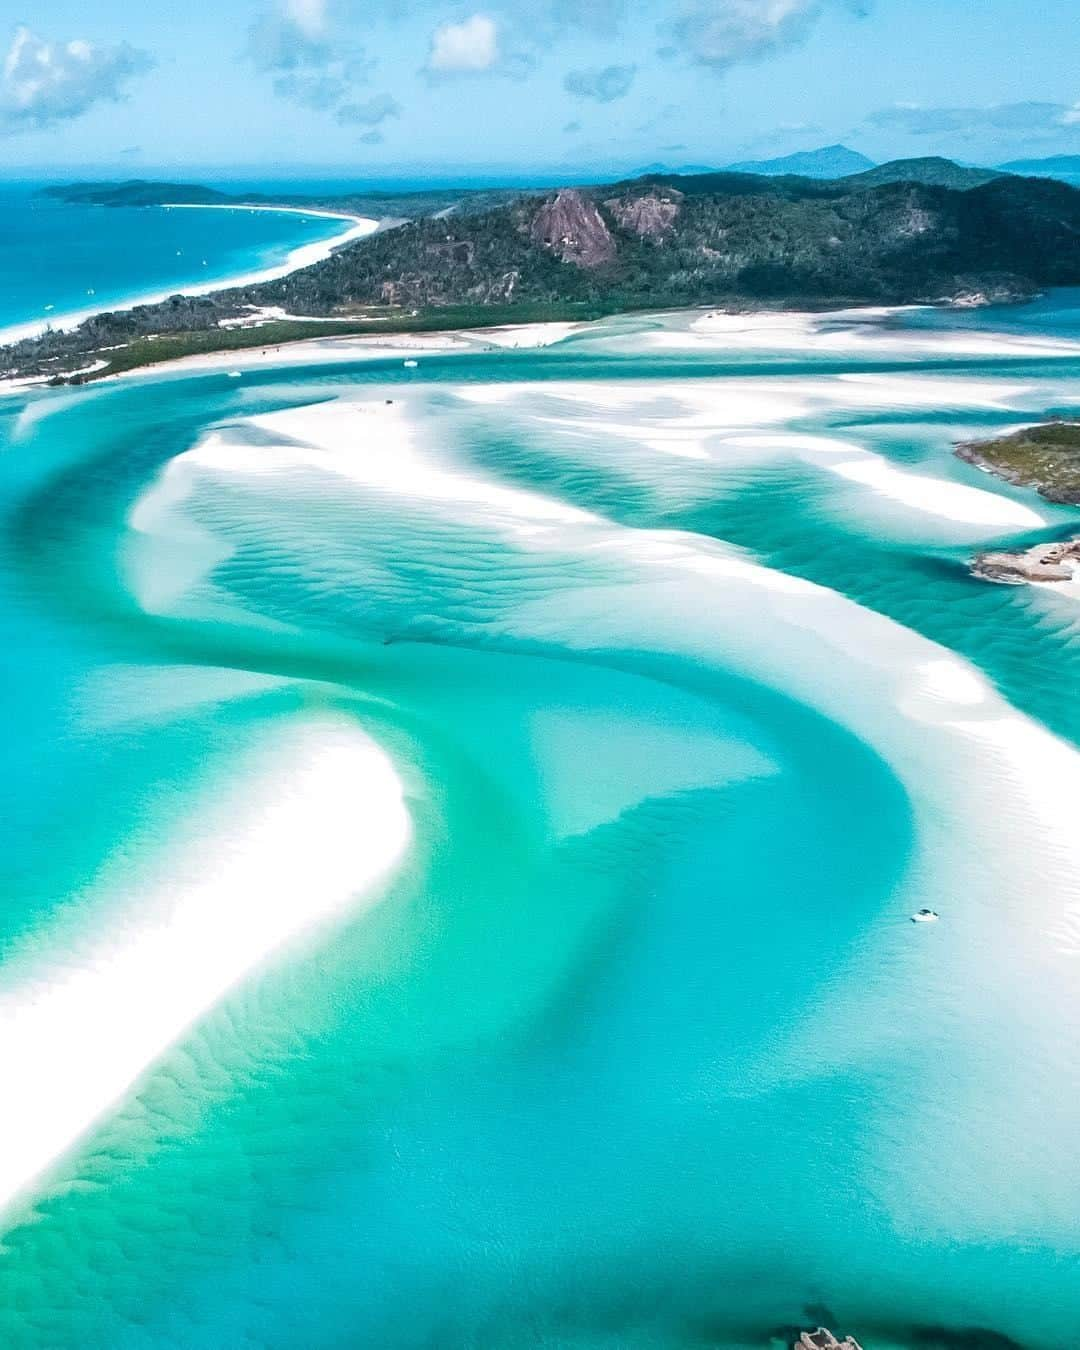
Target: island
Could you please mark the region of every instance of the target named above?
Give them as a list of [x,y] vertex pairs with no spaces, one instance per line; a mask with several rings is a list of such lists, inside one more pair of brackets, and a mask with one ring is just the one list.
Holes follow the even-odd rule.
[[[739,310],[771,308],[825,309],[870,304],[1018,301],[1054,285],[1080,284],[1080,190],[1046,178],[945,174],[937,161],[907,161],[835,180],[723,172],[688,175],[657,173],[613,183],[542,190],[286,199],[279,203],[358,212],[381,220],[379,231],[280,279],[96,315],[68,332],[59,327],[0,350],[0,373],[9,378],[78,382],[194,353],[273,345],[318,335],[371,334],[588,319],[615,313],[703,306]],[[204,204],[221,203],[216,191],[187,184],[78,184],[53,193],[86,204],[151,207],[193,196]]]
[[1080,575],[1080,538],[1047,544],[1040,544],[1021,551],[989,551],[978,554],[972,562],[972,574],[985,580],[1008,584],[1070,582]]
[[1065,504],[1080,504],[1080,423],[1055,419],[993,439],[958,443],[955,450],[959,457],[1014,484],[1033,487],[1048,501]]

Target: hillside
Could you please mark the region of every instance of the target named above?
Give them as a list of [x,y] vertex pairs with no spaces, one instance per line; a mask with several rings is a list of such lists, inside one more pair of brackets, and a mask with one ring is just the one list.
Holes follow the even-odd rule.
[[837,144],[810,151],[799,152],[776,158],[738,162],[725,166],[729,172],[774,176],[792,175],[818,179],[838,179],[875,168],[874,160],[841,144]]
[[891,161],[854,175],[850,175],[842,181],[850,188],[871,188],[899,182],[918,183],[930,186],[943,187],[961,191],[980,186],[1002,176],[1004,171],[963,166],[943,157],[926,157]]
[[[846,304],[1023,298],[1048,285],[1080,283],[1080,192],[1053,180],[1002,176],[965,191],[907,182],[868,186],[727,174],[666,177],[512,199],[484,210],[424,217],[376,234],[282,280],[96,317],[74,333],[51,333],[6,350],[0,364],[11,372],[52,374],[85,366],[100,352],[157,335],[199,334],[199,350],[242,343],[248,333],[221,335],[222,320],[243,320],[256,308],[364,325],[368,333],[404,327],[481,325],[524,317],[580,317],[628,310],[696,305],[822,307]],[[127,358],[108,354],[106,369]],[[255,329],[251,342],[269,340]],[[291,335],[279,327],[275,342]]]

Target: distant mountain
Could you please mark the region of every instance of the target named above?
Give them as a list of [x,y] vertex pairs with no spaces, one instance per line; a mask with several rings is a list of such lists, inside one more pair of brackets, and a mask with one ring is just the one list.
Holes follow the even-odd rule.
[[842,181],[846,188],[871,188],[901,182],[948,188],[963,191],[980,186],[1003,176],[1003,171],[964,166],[942,157],[925,157],[890,161],[863,172],[847,176]]
[[[769,176],[793,175],[818,179],[830,179],[846,177],[875,168],[873,160],[841,144],[837,144],[810,151],[799,152],[774,159],[736,162],[727,166],[728,171]],[[700,172],[700,170],[682,170],[682,172]]]
[[1080,187],[1080,155],[1058,155],[1039,159],[1016,160],[999,166],[1002,171],[1027,176],[1054,178]]
[[643,166],[634,173],[633,178],[642,178],[654,176],[683,176],[709,174],[718,172],[715,166],[699,165],[684,165],[676,167],[660,162],[655,162]]

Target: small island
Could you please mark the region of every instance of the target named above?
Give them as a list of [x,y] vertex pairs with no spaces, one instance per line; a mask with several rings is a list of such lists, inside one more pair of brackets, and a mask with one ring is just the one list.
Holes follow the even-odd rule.
[[972,562],[972,574],[985,580],[1006,584],[1069,582],[1080,575],[1080,537],[1072,540],[1040,545],[1021,551],[989,551],[978,554]]
[[1053,420],[994,439],[961,443],[955,449],[959,457],[1014,484],[1035,488],[1048,501],[1065,504],[1080,504],[1080,423]]

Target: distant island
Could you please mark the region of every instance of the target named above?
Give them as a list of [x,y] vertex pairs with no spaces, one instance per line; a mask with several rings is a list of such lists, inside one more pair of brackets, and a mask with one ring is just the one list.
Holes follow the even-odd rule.
[[[342,247],[327,259],[279,279],[97,315],[70,331],[55,330],[0,350],[0,368],[7,376],[79,381],[193,353],[268,345],[318,335],[483,327],[501,323],[588,319],[619,312],[689,307],[822,309],[863,304],[1015,301],[1031,297],[1045,286],[1080,284],[1080,192],[1062,182],[968,169],[944,159],[898,161],[837,180],[724,172],[690,175],[659,173],[616,183],[524,192],[519,189],[278,198],[276,204],[356,212],[381,219],[380,232]],[[133,182],[71,185],[47,190],[63,200],[111,207],[177,204],[262,204],[267,198],[239,199],[199,185]]]

